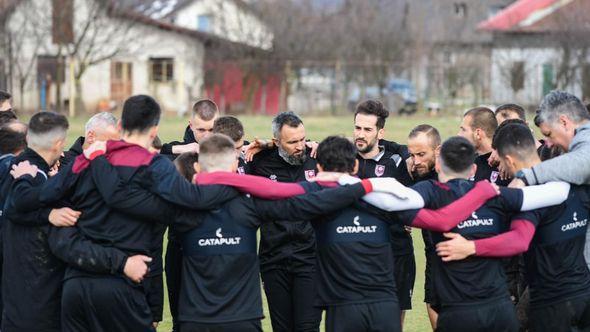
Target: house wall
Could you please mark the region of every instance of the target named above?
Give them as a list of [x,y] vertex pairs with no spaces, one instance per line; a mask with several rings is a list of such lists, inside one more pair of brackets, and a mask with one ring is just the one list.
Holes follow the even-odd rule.
[[[97,40],[96,47],[100,51],[92,51],[96,58],[105,56],[105,60],[88,67],[81,79],[81,87],[86,111],[97,111],[99,102],[111,100],[111,61],[123,61],[133,63],[132,94],[149,94],[156,98],[165,110],[184,111],[190,109],[190,101],[201,94],[203,81],[204,44],[196,39],[179,33],[165,30],[149,25],[120,18],[107,17],[106,14],[100,18],[102,22],[89,29],[88,34]],[[22,1],[8,20],[7,26],[17,38],[18,44],[13,41],[13,46],[19,49],[17,56],[18,66],[14,66],[13,71],[29,72],[28,79],[21,93],[18,79],[24,75],[13,75],[12,82],[15,105],[26,110],[34,111],[39,109],[42,84],[37,75],[37,55],[58,55],[58,46],[51,43],[51,2],[43,0]],[[168,57],[174,59],[174,81],[165,83],[149,82],[149,60],[153,57]],[[80,34],[89,11],[89,2],[84,0],[75,0],[74,23],[76,37]],[[66,59],[65,70],[65,83],[61,85],[62,100],[70,99],[73,87],[70,70],[72,63],[71,59]],[[55,102],[55,83],[48,90],[51,104]],[[107,57],[118,50],[116,57]],[[89,46],[88,42],[81,47]]]
[[269,28],[258,18],[253,14],[243,10],[234,1],[228,0],[201,0],[199,1],[194,1],[190,4],[180,9],[169,18],[174,24],[190,29],[198,30],[198,17],[201,15],[209,15],[213,18],[209,31],[205,31],[233,41],[268,50],[272,48],[272,43],[273,35]]
[[[523,48],[511,47],[504,48],[496,48],[492,50],[491,78],[492,90],[492,100],[497,103],[513,102],[525,105],[538,105],[544,96],[543,86],[544,82],[544,65],[552,65],[554,74],[562,52],[554,48],[532,47]],[[518,91],[513,91],[511,84],[511,69],[516,62],[524,62],[524,88]],[[579,82],[574,82],[566,87],[560,87],[576,95],[581,95],[582,91],[581,86]]]

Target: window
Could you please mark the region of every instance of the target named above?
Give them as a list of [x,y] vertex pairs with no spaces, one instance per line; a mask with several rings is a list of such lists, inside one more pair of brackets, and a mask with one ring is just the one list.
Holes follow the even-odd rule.
[[555,84],[554,69],[553,64],[549,63],[545,63],[544,65],[543,63],[543,92],[542,90],[543,95],[545,95],[556,88]]
[[205,32],[211,32],[213,24],[213,16],[210,14],[204,14],[202,15],[198,15],[197,20],[197,30]]
[[522,61],[517,61],[519,62],[514,62],[511,69],[511,87],[514,92],[518,92],[524,88],[525,76],[525,69],[524,62]]
[[454,10],[454,14],[459,18],[465,18],[467,15],[467,4],[464,2],[455,2],[453,8]]
[[150,80],[154,82],[170,82],[174,80],[174,58],[150,58]]
[[68,44],[74,42],[73,19],[73,0],[52,0],[52,40],[54,44]]

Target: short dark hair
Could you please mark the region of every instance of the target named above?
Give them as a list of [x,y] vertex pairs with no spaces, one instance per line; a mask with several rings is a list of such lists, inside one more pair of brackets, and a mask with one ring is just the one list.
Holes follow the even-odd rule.
[[302,120],[294,113],[289,111],[290,112],[284,112],[280,113],[273,118],[272,123],[272,130],[274,138],[278,139],[281,131],[284,126],[288,126],[294,128],[296,128],[303,124]]
[[12,111],[0,111],[0,126],[2,126],[9,123],[14,121],[18,119],[17,118],[16,114]]
[[174,161],[176,168],[182,176],[188,180],[188,181],[192,182],[194,176],[196,172],[193,166],[194,163],[198,162],[198,153],[194,152],[187,152],[179,155]]
[[46,148],[51,148],[56,141],[56,140],[65,139],[69,125],[67,118],[63,115],[52,112],[39,112],[32,116],[28,124],[27,139],[28,146],[45,149]]
[[521,160],[525,160],[532,155],[536,155],[537,152],[535,144],[536,142],[530,129],[525,125],[517,123],[511,123],[499,129],[494,143],[499,156],[504,157],[508,155],[515,157]]
[[319,143],[316,160],[321,167],[326,171],[353,173],[356,159],[357,151],[356,147],[347,139],[341,136],[329,136]]
[[223,134],[230,137],[234,142],[237,142],[244,137],[244,128],[240,120],[235,117],[231,116],[224,116],[215,120],[213,127],[213,133]]
[[441,144],[441,137],[439,131],[434,127],[430,125],[426,124],[422,124],[417,126],[411,130],[408,136],[408,138],[413,138],[417,136],[422,133],[426,134],[431,143],[432,146],[436,148],[437,147]]
[[196,102],[193,106],[193,115],[196,116],[205,121],[209,121],[215,118],[219,111],[218,107],[216,103],[209,99],[203,99]]
[[28,126],[28,131],[33,134],[40,135],[48,133],[57,129],[65,131],[69,128],[69,124],[67,119],[64,115],[53,112],[40,112],[33,115],[30,120]]
[[482,129],[490,139],[493,137],[493,134],[496,129],[498,125],[497,120],[493,111],[488,108],[484,107],[478,107],[468,110],[464,115],[464,117],[470,116],[471,120],[471,129],[474,130],[478,128]]
[[226,151],[234,151],[235,147],[234,143],[228,136],[221,134],[212,134],[205,140],[200,144],[199,149],[199,153],[204,154],[214,154]]
[[512,112],[517,114],[518,118],[524,121],[526,121],[526,113],[525,109],[521,106],[517,104],[509,103],[500,106],[496,108],[495,114],[504,114]]
[[492,148],[497,150],[496,145],[496,140],[499,133],[500,129],[505,127],[510,124],[517,124],[522,125],[528,127],[527,123],[523,120],[519,119],[508,119],[498,126],[498,127],[494,133],[492,140]]
[[23,150],[26,146],[26,133],[14,130],[8,126],[0,127],[0,155],[9,154],[14,154],[19,151]]
[[389,115],[389,112],[381,102],[377,100],[367,100],[357,105],[354,116],[356,120],[357,114],[373,115],[377,117],[376,128],[380,129],[384,128],[386,119]]
[[465,172],[474,164],[477,154],[473,145],[465,138],[459,136],[455,136],[446,140],[441,146],[440,155],[444,167],[455,173],[461,173]]
[[159,124],[161,113],[160,105],[151,97],[146,95],[137,95],[129,98],[125,101],[121,118],[121,125],[124,131],[131,132],[138,132],[142,133]]
[[12,98],[12,95],[6,91],[0,90],[0,103],[4,103],[3,102]]

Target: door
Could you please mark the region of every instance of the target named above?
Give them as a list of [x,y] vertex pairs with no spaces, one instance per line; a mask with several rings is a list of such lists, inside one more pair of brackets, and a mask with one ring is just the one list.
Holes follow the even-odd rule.
[[124,101],[132,95],[132,63],[125,62],[111,61],[111,100],[115,101],[119,107],[122,105]]

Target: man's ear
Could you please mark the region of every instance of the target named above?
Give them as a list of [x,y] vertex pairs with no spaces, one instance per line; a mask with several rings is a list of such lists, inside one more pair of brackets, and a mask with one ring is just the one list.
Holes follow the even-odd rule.
[[195,171],[197,174],[201,172],[201,168],[199,163],[198,162],[194,162],[196,163],[193,163],[193,167]]
[[438,158],[440,156],[441,146],[442,145],[438,145],[435,149],[435,157]]
[[355,159],[355,163],[353,169],[353,173],[351,174],[356,174],[358,173],[359,165],[359,160],[357,159]]
[[378,130],[378,133],[377,138],[380,140],[384,138],[385,134],[385,130],[386,129],[382,128]]
[[319,164],[317,164],[318,173],[319,172],[323,172],[324,171],[323,167]]

